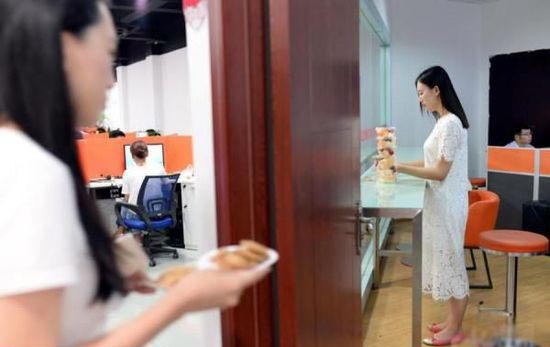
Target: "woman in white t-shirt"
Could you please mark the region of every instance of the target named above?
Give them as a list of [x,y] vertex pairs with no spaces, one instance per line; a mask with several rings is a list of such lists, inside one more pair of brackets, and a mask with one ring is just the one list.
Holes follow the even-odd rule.
[[97,209],[86,193],[73,136],[74,127],[94,124],[105,105],[106,91],[113,83],[112,62],[117,46],[117,36],[107,5],[103,0],[1,0],[0,5],[0,156],[5,164],[0,166],[0,285],[0,346],[98,346],[135,347],[144,345],[166,326],[187,312],[217,307],[236,306],[243,289],[260,280],[267,272],[245,271],[196,271],[183,278],[157,302],[142,314],[116,329],[107,332],[103,330],[107,304],[111,298],[126,294],[133,287],[128,278],[124,278],[117,267],[111,238],[99,218]]

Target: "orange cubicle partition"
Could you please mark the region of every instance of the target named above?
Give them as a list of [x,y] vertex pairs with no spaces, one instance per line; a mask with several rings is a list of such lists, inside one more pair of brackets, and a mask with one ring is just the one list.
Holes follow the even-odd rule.
[[109,133],[107,132],[103,132],[105,133],[83,133],[83,138],[86,139],[108,139],[109,137]]
[[[77,140],[78,151],[85,180],[88,182],[93,179],[98,179],[108,176],[122,176],[124,169],[124,144],[130,144],[136,140],[135,138],[121,138],[90,138],[81,140]],[[177,172],[182,170],[189,165],[193,164],[192,143],[192,136],[157,136],[155,137],[144,137],[139,139],[150,144],[163,144],[165,168],[168,173]]]
[[541,149],[540,152],[540,175],[543,176],[550,177],[550,149]]
[[495,171],[516,173],[533,174],[535,171],[535,151],[531,149],[508,148],[502,147],[488,147],[488,171]]
[[500,229],[523,229],[523,204],[531,201],[545,198],[548,184],[542,178],[540,174],[548,168],[548,156],[542,149],[526,148],[517,148],[495,147],[488,147],[487,189],[498,194],[501,200],[496,227]]

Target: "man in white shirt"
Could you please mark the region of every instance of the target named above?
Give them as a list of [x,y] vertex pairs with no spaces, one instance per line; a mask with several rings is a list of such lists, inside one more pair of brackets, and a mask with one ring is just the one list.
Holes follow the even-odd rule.
[[166,173],[165,168],[156,163],[147,161],[148,154],[148,148],[146,143],[142,141],[136,141],[130,146],[130,151],[132,155],[132,158],[136,164],[135,166],[128,169],[123,173],[123,178],[122,193],[124,196],[126,201],[132,204],[136,204],[139,191],[146,175],[165,175]]
[[532,137],[532,130],[530,126],[526,124],[521,124],[516,127],[514,134],[514,141],[509,143],[504,147],[511,148],[535,148],[531,145]]
[[[148,154],[148,148],[146,143],[140,140],[131,144],[130,151],[133,159],[136,164],[135,166],[129,168],[123,173],[122,192],[125,201],[133,204],[137,204],[138,195],[142,184],[146,176],[155,175],[165,175],[166,172],[164,167],[154,162],[147,161]],[[124,228],[120,226],[117,231],[117,235],[122,235]]]

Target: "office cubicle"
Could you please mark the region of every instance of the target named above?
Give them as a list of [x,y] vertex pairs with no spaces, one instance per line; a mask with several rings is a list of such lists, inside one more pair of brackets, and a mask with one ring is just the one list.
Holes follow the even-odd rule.
[[[96,138],[77,140],[78,151],[85,179],[87,181],[104,178],[108,176],[117,177],[121,177],[125,168],[125,163],[124,146],[130,144],[136,140],[136,138],[122,138]],[[149,144],[162,144],[164,155],[164,160],[165,168],[168,173],[179,172],[188,166],[193,164],[192,136],[154,136],[152,137],[144,137],[139,139]]]
[[500,196],[501,202],[497,224],[497,228],[503,228],[522,229],[522,205],[526,202],[536,200],[550,200],[550,149],[509,148],[489,146],[488,151],[488,161],[487,188]]
[[[95,200],[106,225],[114,228],[115,222],[114,209],[115,199],[121,197],[122,180],[114,178],[122,176],[128,159],[125,154],[125,148],[136,140],[135,136],[121,138],[91,137],[77,141],[78,150],[84,176],[91,195]],[[176,191],[179,208],[176,215],[177,223],[175,227],[168,230],[169,244],[174,247],[190,249],[197,249],[197,236],[192,233],[192,218],[189,213],[194,203],[194,178],[180,176]],[[161,153],[157,153],[157,157],[162,156],[165,168],[168,173],[180,172],[193,163],[192,136],[165,136],[143,137],[138,139],[154,146]],[[151,147],[151,159],[154,159],[154,151]],[[112,179],[105,179],[110,175]]]

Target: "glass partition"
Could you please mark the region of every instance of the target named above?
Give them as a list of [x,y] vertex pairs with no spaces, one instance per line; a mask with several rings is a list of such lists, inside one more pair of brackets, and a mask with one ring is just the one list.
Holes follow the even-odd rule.
[[390,123],[389,110],[389,43],[384,36],[380,27],[384,23],[377,23],[379,16],[375,7],[368,5],[369,1],[361,0],[361,4],[359,44],[360,50],[360,103],[361,125],[361,151],[362,173],[373,163],[370,159],[376,152],[376,137],[374,127]]
[[[365,173],[373,164],[372,158],[376,152],[376,136],[375,127],[382,125],[391,125],[389,96],[390,52],[389,30],[381,17],[373,0],[360,0],[360,24],[359,33],[360,65],[359,69],[360,79],[361,150],[361,174],[364,178],[372,173]],[[379,244],[375,245],[371,236],[363,245],[363,255],[361,261],[361,287],[363,306],[366,302],[373,282],[373,275],[376,258],[375,248],[379,248],[387,237],[391,222],[390,218],[380,218],[376,224],[380,235]],[[367,200],[377,198],[373,185],[362,179],[361,183],[362,189],[362,199]]]

